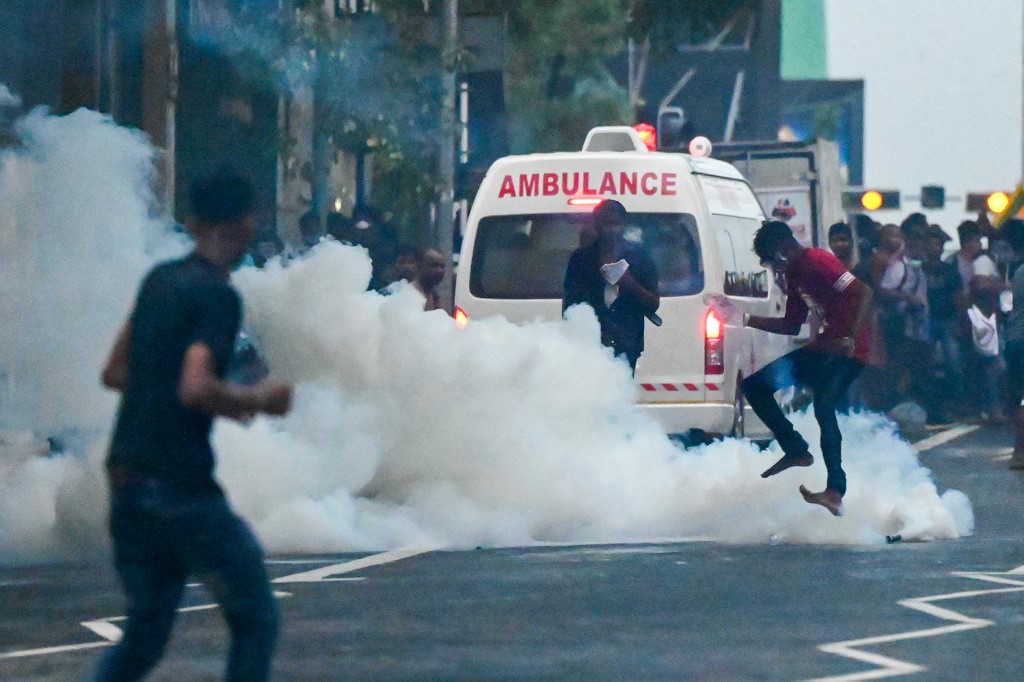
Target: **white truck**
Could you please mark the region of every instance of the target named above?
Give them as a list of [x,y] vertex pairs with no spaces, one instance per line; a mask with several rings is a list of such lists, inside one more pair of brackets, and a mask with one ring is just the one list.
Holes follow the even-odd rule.
[[744,142],[715,144],[713,156],[734,165],[750,183],[767,217],[788,223],[798,240],[805,246],[828,247],[827,233],[829,226],[847,218],[842,205],[842,195],[845,184],[837,144],[826,140],[814,140],[807,142]]

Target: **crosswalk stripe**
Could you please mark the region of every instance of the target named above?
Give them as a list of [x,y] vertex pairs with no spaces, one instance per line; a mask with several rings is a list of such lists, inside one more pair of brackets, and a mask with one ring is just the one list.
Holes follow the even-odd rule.
[[925,452],[964,435],[971,433],[979,428],[977,425],[961,425],[940,433],[933,435],[914,444],[915,449],[920,453]]

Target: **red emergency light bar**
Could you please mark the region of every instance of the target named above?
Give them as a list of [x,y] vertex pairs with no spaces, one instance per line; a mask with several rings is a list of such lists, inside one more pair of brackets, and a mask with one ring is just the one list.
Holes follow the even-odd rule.
[[583,195],[585,196],[574,196],[568,200],[568,204],[572,206],[584,206],[595,207],[606,200],[604,196]]
[[641,140],[645,145],[649,151],[657,151],[657,132],[654,126],[647,123],[639,123],[631,127],[636,130]]

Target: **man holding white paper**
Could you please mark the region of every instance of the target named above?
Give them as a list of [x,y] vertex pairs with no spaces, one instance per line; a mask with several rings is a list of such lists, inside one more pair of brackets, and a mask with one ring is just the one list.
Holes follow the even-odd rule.
[[629,214],[622,204],[614,200],[605,200],[594,210],[593,217],[597,237],[594,243],[579,248],[571,255],[566,271],[562,306],[563,312],[572,305],[587,304],[593,308],[600,324],[602,344],[614,349],[615,356],[625,358],[633,371],[644,347],[644,318],[649,317],[657,324],[656,312],[660,304],[657,272],[653,261],[641,245],[628,242],[623,237]]

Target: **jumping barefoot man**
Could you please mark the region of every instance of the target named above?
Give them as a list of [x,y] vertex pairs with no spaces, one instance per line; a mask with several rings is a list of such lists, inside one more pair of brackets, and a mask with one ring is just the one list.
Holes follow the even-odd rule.
[[771,333],[796,335],[810,314],[812,339],[810,343],[773,361],[743,381],[742,387],[745,398],[758,416],[771,429],[785,455],[762,474],[765,479],[795,466],[808,467],[814,462],[807,443],[786,417],[773,396],[777,390],[797,384],[810,388],[814,395],[813,410],[821,432],[821,450],[827,472],[827,483],[824,492],[812,493],[801,485],[800,491],[807,502],[821,505],[838,517],[842,512],[842,500],[846,490],[846,477],[841,464],[841,436],[836,414],[836,406],[861,370],[867,358],[870,346],[869,319],[872,297],[872,290],[857,278],[833,255],[824,249],[803,247],[795,238],[787,225],[779,221],[766,221],[755,235],[753,249],[764,265],[785,274],[787,302],[784,318],[741,315],[729,300],[720,295],[708,295],[705,300],[725,318]]

